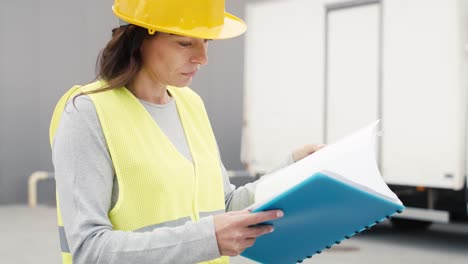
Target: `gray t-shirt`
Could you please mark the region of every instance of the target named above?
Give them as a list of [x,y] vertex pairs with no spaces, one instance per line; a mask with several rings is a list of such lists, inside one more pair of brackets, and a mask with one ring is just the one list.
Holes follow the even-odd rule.
[[[215,234],[213,216],[204,217],[198,222],[188,222],[181,226],[157,228],[149,232],[128,232],[113,230],[108,214],[115,203],[118,192],[118,187],[113,166],[94,105],[88,96],[78,96],[73,106],[71,101],[67,104],[54,139],[53,156],[57,189],[64,226],[64,230],[70,251],[73,252],[73,260],[75,264],[86,263],[193,263],[210,260],[220,256]],[[192,160],[175,102],[172,98],[168,104],[158,105],[140,100],[143,105],[180,153],[188,159]],[[243,209],[254,202],[255,182],[236,189],[229,182],[228,174],[221,163],[226,206],[227,211]],[[280,164],[278,168],[294,163],[290,154],[284,164]]]

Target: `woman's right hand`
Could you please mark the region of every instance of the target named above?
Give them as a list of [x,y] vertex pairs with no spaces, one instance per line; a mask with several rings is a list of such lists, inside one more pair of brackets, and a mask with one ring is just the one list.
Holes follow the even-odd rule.
[[279,210],[275,210],[253,213],[247,210],[243,210],[239,211],[234,211],[213,216],[217,241],[219,250],[222,256],[236,256],[242,253],[247,248],[253,245],[257,237],[274,231],[272,225],[257,225],[263,222],[277,219],[283,216],[283,212]]

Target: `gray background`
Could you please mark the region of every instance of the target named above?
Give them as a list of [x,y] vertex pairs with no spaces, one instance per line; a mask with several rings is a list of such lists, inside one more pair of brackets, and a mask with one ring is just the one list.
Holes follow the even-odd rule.
[[[49,122],[55,104],[62,94],[75,84],[81,84],[94,80],[94,65],[98,54],[110,37],[111,31],[118,23],[111,10],[112,0],[83,0],[79,1],[61,0],[18,0],[14,1],[2,1],[0,12],[0,204],[10,204],[27,203],[27,179],[32,172],[39,170],[52,171],[51,154],[48,135]],[[235,39],[211,42],[209,50],[210,63],[202,69],[191,86],[195,90],[203,97],[217,138],[224,164],[229,170],[243,170],[240,160],[240,145],[242,118],[243,63],[244,58],[243,36]],[[40,202],[54,203],[54,181],[45,181],[38,184]],[[244,17],[245,10],[243,1],[226,1],[226,10],[240,17]]]

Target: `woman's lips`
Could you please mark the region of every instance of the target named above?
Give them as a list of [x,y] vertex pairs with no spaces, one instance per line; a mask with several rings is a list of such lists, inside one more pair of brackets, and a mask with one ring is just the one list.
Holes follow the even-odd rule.
[[185,73],[181,73],[184,75],[188,77],[192,77],[198,72],[196,71],[192,71],[194,72]]

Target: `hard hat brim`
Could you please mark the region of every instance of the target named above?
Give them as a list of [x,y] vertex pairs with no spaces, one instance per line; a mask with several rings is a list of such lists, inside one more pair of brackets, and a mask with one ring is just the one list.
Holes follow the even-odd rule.
[[242,34],[246,31],[247,27],[245,23],[239,18],[229,13],[225,12],[224,25],[219,26],[210,28],[204,27],[197,27],[189,29],[182,28],[174,26],[175,27],[159,27],[154,25],[150,25],[130,18],[123,15],[115,10],[114,5],[112,8],[115,15],[122,20],[135,25],[148,29],[150,33],[155,32],[162,32],[185,36],[198,38],[205,39],[227,39],[232,38],[238,36]]

